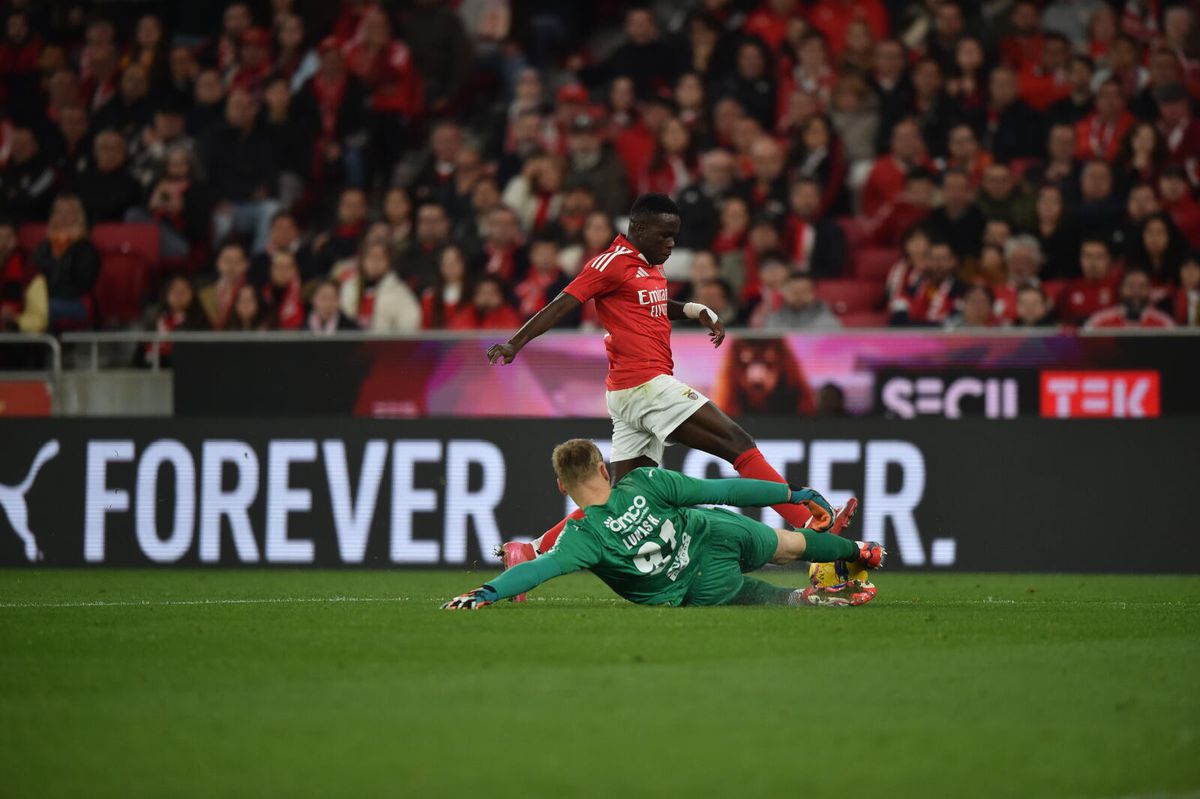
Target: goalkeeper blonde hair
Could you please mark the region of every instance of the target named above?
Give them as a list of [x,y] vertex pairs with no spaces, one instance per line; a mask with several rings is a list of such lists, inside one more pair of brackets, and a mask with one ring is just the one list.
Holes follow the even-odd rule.
[[552,464],[556,475],[565,487],[573,486],[585,481],[598,472],[598,466],[604,461],[601,452],[592,441],[585,439],[572,439],[555,446],[552,455]]

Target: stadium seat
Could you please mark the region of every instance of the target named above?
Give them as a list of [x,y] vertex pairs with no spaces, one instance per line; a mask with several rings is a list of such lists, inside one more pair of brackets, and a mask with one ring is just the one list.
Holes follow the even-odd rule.
[[141,321],[149,282],[149,270],[145,261],[139,253],[101,252],[101,268],[94,289],[97,308],[97,315],[103,326],[121,325]]
[[855,277],[866,280],[877,281],[883,281],[902,255],[900,250],[894,248],[876,247],[867,247],[857,251],[853,257],[853,273]]
[[837,222],[843,231],[847,242],[847,247],[850,252],[854,252],[865,245],[868,233],[857,219],[852,217],[842,217],[837,219]]
[[157,225],[148,223],[106,223],[96,225],[92,231],[92,241],[101,254],[111,253],[127,255],[138,255],[146,266],[158,265],[159,260],[159,230]]
[[18,238],[20,246],[28,253],[31,253],[46,236],[47,225],[43,223],[26,223],[21,225],[18,231]]
[[887,312],[867,311],[860,311],[843,314],[839,317],[846,328],[881,328],[888,327],[889,314]]
[[832,310],[839,315],[856,312],[875,311],[883,307],[885,292],[882,282],[878,281],[836,279],[819,281],[817,285],[817,295],[829,304]]

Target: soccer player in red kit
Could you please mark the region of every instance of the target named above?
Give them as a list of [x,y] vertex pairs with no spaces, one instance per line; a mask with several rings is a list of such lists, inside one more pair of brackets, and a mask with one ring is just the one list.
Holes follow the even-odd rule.
[[[510,363],[528,342],[544,333],[588,300],[595,299],[598,318],[607,332],[605,343],[608,356],[607,405],[614,424],[610,472],[614,484],[635,468],[660,465],[667,440],[707,452],[730,462],[741,477],[785,483],[785,479],[767,462],[748,433],[700,393],[674,378],[670,334],[672,320],[695,319],[708,330],[714,346],[719,347],[725,336],[724,326],[706,306],[669,300],[663,265],[673,250],[681,222],[677,204],[664,194],[643,194],[635,201],[629,216],[628,236],[618,235],[608,249],[588,262],[563,292],[522,326],[507,343],[494,345],[486,351],[490,363]],[[856,511],[857,501],[853,499],[835,513],[827,504],[777,505],[773,509],[794,527],[839,534]],[[502,549],[506,568],[550,550],[568,520],[583,515],[579,509],[530,544],[509,541]]]

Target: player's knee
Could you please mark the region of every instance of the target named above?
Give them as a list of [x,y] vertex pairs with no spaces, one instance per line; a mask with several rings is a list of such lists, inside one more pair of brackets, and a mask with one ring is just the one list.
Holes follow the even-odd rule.
[[729,432],[728,437],[729,448],[735,458],[756,446],[754,439],[743,429],[739,426],[735,424]]
[[782,565],[802,559],[806,546],[806,541],[803,535],[791,530],[775,529],[778,541],[775,555],[771,562],[777,565]]

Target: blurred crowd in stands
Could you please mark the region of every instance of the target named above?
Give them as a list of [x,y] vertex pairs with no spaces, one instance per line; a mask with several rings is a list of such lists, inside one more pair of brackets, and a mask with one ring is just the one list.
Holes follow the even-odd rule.
[[[588,260],[608,247],[638,192],[670,193],[681,207],[683,227],[667,270],[674,298],[704,302],[730,326],[781,330],[898,325],[975,329],[1003,326],[1165,327],[1200,324],[1200,20],[1194,3],[1165,0],[687,0],[652,3],[511,0],[81,2],[77,0],[5,0],[0,48],[0,329],[31,332],[87,329],[381,331],[512,329],[548,303]],[[597,325],[586,305],[570,327]]]

